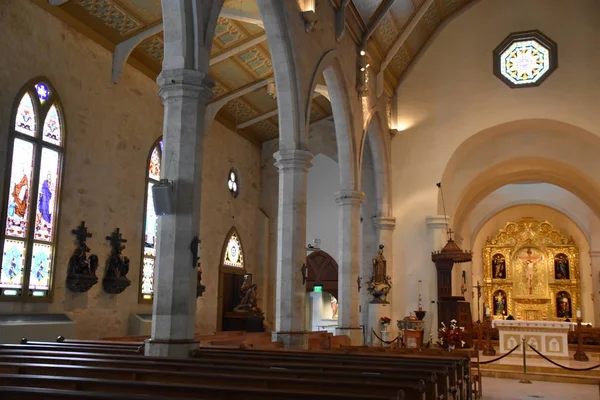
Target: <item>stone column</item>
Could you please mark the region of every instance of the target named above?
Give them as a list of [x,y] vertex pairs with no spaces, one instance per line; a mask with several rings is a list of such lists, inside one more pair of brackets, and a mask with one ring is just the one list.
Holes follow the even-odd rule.
[[204,130],[204,121],[206,104],[212,95],[211,90],[213,84],[207,74],[195,70],[177,69],[162,71],[157,80],[160,86],[159,94],[163,100],[165,112],[164,117],[163,137],[164,149],[162,159],[162,179],[168,179],[173,185],[173,213],[159,218],[158,227],[158,246],[156,260],[152,327],[151,338],[146,347],[146,356],[187,357],[195,344],[194,339],[196,316],[196,271],[190,245],[195,235],[199,237],[200,224],[201,176]]
[[[386,261],[387,275],[391,277],[390,281],[393,282],[394,269],[393,268],[393,233],[396,223],[396,219],[392,217],[374,217],[372,221],[376,231],[377,239],[377,245],[384,244],[384,254]],[[392,319],[389,329],[391,339],[396,338],[397,330],[396,319],[394,319],[394,314],[393,299],[395,290],[402,290],[393,286],[386,297],[389,304],[369,304],[369,308],[368,339],[372,329],[379,333],[380,323],[380,318],[385,316]],[[372,272],[372,263],[367,268],[369,271],[369,277]],[[373,297],[367,293],[370,302]],[[373,344],[377,345],[378,340],[376,340]]]
[[360,211],[364,196],[364,192],[348,190],[335,193],[335,200],[338,205],[339,215],[339,243],[338,272],[338,327],[336,331],[336,335],[346,335],[350,337],[352,345],[358,345],[363,344],[363,332],[359,325],[359,294],[357,281],[360,273]]
[[305,306],[306,289],[302,282],[302,276],[301,269],[306,260],[306,224],[307,180],[308,170],[311,166],[312,154],[306,151],[290,149],[282,149],[274,154],[275,164],[279,171],[278,237],[277,246],[277,284],[275,330],[273,334],[273,340],[284,342],[285,347],[305,347],[307,343],[305,320]]
[[[429,263],[420,278],[423,282],[422,286],[423,294],[423,308],[427,313],[425,319],[425,341],[430,333],[433,333],[434,339],[437,338],[436,334],[438,327],[438,317],[437,300],[438,302],[437,273],[436,268],[429,255]],[[441,251],[447,243],[447,233],[449,218],[444,215],[426,216],[426,222],[428,229],[430,244],[430,253],[434,251]]]
[[[600,250],[590,250],[591,274],[591,281],[593,304],[593,312],[582,307],[583,318],[586,322],[590,322],[597,326],[600,324]],[[580,275],[580,279],[584,278]]]

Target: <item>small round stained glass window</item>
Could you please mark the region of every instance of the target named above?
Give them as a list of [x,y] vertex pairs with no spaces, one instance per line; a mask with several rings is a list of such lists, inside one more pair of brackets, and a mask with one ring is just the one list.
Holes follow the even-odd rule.
[[537,86],[543,82],[557,67],[557,46],[553,41],[539,31],[531,31],[510,34],[494,51],[494,74],[512,88]]
[[237,172],[234,168],[232,168],[229,173],[228,180],[228,188],[233,198],[237,197],[239,193],[239,178]]

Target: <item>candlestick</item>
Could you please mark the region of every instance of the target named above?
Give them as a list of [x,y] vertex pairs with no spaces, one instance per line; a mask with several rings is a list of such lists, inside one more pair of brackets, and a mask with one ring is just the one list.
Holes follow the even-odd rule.
[[576,313],[576,315],[577,319],[581,319],[582,315],[581,310],[578,306]]
[[422,294],[421,290],[422,280],[418,280],[418,308],[420,312],[422,309]]

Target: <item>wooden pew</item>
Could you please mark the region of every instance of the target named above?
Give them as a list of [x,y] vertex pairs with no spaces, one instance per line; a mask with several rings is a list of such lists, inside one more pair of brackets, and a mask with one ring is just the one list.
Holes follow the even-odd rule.
[[414,370],[403,372],[401,376],[387,376],[379,374],[367,374],[357,371],[317,371],[313,369],[299,370],[284,368],[263,368],[259,366],[217,365],[170,361],[166,360],[160,361],[143,359],[129,360],[117,360],[86,358],[60,357],[12,355],[0,355],[0,367],[12,365],[8,363],[35,363],[35,365],[70,365],[119,369],[144,370],[159,371],[201,373],[208,371],[214,373],[233,376],[239,374],[255,377],[277,377],[314,380],[322,379],[335,380],[367,381],[380,385],[392,385],[398,382],[398,379],[415,381],[423,380],[426,386],[428,399],[439,399],[436,373],[426,370],[418,371]]
[[[368,366],[328,366],[317,363],[293,364],[284,362],[278,363],[269,362],[264,364],[239,360],[232,363],[220,362],[216,363],[197,360],[180,359],[176,362],[158,358],[123,356],[112,356],[104,354],[69,353],[68,357],[58,352],[22,350],[21,352],[14,350],[5,350],[0,352],[0,361],[22,362],[32,360],[38,363],[54,363],[95,366],[109,366],[113,369],[120,367],[140,369],[155,369],[161,371],[169,370],[184,371],[212,371],[222,373],[243,373],[252,375],[256,377],[261,375],[270,376],[301,377],[307,379],[316,379],[323,376],[334,379],[340,379],[345,377],[358,380],[368,378],[369,381],[381,384],[386,383],[396,383],[404,378],[415,381],[420,379],[426,382],[427,398],[440,398],[438,394],[446,394],[449,388],[442,382],[438,391],[437,378],[430,368],[398,368],[385,372],[375,372]],[[37,370],[31,373],[39,373]]]
[[[373,385],[344,382],[288,380],[278,379],[245,381],[243,376],[225,377],[212,373],[212,381],[198,380],[200,374],[165,373],[168,378],[157,379],[164,373],[153,371],[154,377],[143,371],[111,371],[113,375],[121,374],[134,376],[140,380],[117,378],[107,378],[111,373],[97,368],[79,367],[78,376],[64,375],[65,370],[60,370],[61,375],[39,374],[14,374],[0,373],[0,386],[5,385],[28,387],[42,387],[56,389],[74,389],[88,391],[115,392],[125,394],[148,394],[164,396],[197,398],[226,399],[324,399],[332,398],[363,399],[405,399],[403,391]],[[19,366],[19,372],[30,370],[40,370],[41,367]],[[413,396],[408,399],[418,399]],[[53,366],[46,366],[49,370]],[[318,384],[318,390],[314,389]]]
[[[237,356],[236,358],[231,361],[231,362],[235,363],[239,363],[240,359],[240,357],[245,357],[249,354],[247,352],[243,352],[243,354],[237,354],[240,352],[236,352]],[[299,355],[295,352],[276,352],[278,356],[282,356],[283,354],[287,354],[292,353],[292,355]],[[315,365],[304,365],[304,367],[310,368],[314,369]],[[325,355],[321,354],[320,357],[319,363],[323,361],[322,358]],[[365,362],[365,358],[361,358],[360,362],[363,363]],[[348,361],[348,356],[344,355],[345,361]],[[82,354],[82,353],[81,351],[77,351],[78,356]],[[98,353],[94,356],[99,356],[103,353]],[[376,360],[374,360],[369,360],[369,362],[372,362]],[[289,368],[289,364],[284,367]],[[71,352],[68,354],[76,354]],[[302,367],[301,365],[296,367],[298,367],[298,368]],[[381,374],[381,371],[376,373]],[[250,363],[254,365],[254,362]],[[31,348],[32,347],[26,346],[27,347]],[[90,347],[88,346],[83,346],[86,347]],[[87,349],[84,351],[88,351]],[[84,353],[83,354],[87,354],[88,353]],[[328,354],[329,356],[332,354]],[[348,371],[345,372],[348,373]],[[111,357],[113,356],[108,356]]]
[[[159,395],[161,399],[172,398],[199,399],[230,399],[234,400],[241,399],[251,400],[266,399],[312,399],[323,400],[332,398],[337,399],[392,399],[391,397],[345,394],[341,395],[314,391],[275,390],[197,385],[179,385],[150,382],[134,382],[118,380],[84,378],[64,377],[7,375],[1,373],[0,377],[15,383],[22,387],[40,387],[65,390],[74,389],[86,392],[110,392],[119,394],[122,399],[129,399],[133,395],[145,394],[153,398]],[[0,387],[4,382],[0,380]],[[404,399],[400,396],[395,398]]]
[[[122,394],[117,393],[105,393],[70,390],[65,390],[30,387],[0,386],[0,398],[3,400],[45,400],[49,399],[84,400],[123,400]],[[171,397],[141,395],[137,394],[129,394],[127,397],[128,400],[171,400]],[[178,400],[185,400],[183,397]]]

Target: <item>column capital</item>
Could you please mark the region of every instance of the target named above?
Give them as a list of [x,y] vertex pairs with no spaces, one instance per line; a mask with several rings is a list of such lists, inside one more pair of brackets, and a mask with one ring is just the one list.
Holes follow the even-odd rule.
[[213,97],[212,90],[214,86],[214,82],[207,73],[190,69],[172,69],[168,70],[163,70],[157,78],[157,82],[160,87],[158,94],[165,102],[175,98],[185,98],[196,99],[206,103]]
[[426,222],[427,226],[431,229],[442,229],[442,228],[446,229],[449,223],[449,217],[445,215],[435,215],[431,216],[427,216],[426,218]]
[[273,154],[276,161],[274,164],[280,171],[285,170],[302,170],[307,171],[312,165],[311,161],[313,156],[310,152],[302,150],[292,149],[281,149]]
[[385,217],[379,216],[381,217],[373,217],[373,224],[376,229],[383,230],[394,230],[396,225],[396,218],[392,217]]
[[334,196],[335,202],[339,205],[361,205],[363,202],[365,197],[364,193],[360,191],[348,190],[342,190],[335,193]]

